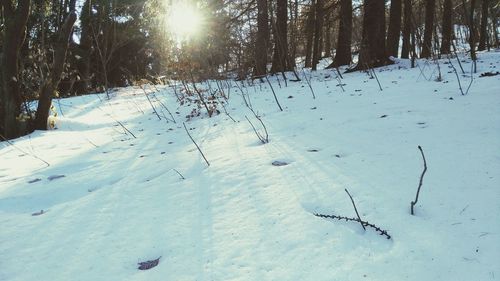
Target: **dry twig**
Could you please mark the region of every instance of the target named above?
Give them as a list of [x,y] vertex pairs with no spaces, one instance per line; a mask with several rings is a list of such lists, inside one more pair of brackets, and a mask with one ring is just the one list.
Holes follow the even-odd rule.
[[421,146],[417,146],[420,151],[423,159],[424,165],[424,169],[420,177],[419,185],[417,191],[415,201],[412,201],[411,204],[411,215],[414,215],[414,208],[415,204],[417,204],[419,196],[419,192],[420,192],[423,181],[423,178],[427,170],[427,166],[426,161],[423,150],[422,150]]
[[192,137],[189,132],[184,122],[183,125],[189,137],[195,145],[200,153],[204,159],[208,166],[210,166],[210,163],[209,162],[198,145]]
[[366,229],[362,222],[362,221],[359,214],[353,199],[351,195],[347,189],[345,189],[346,192],[350,198],[359,221],[361,224],[364,230],[366,231]]

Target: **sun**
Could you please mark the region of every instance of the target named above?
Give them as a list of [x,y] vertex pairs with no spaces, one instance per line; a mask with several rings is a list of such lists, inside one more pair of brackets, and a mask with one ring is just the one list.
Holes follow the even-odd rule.
[[198,7],[185,2],[186,1],[174,2],[170,8],[168,16],[168,24],[170,32],[175,36],[178,41],[186,40],[195,37],[201,33],[204,18]]

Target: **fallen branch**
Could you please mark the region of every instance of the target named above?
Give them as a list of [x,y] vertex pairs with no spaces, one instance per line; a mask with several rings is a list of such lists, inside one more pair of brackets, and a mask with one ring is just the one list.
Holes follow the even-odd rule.
[[350,198],[359,221],[361,224],[364,230],[366,231],[366,230],[365,226],[360,222],[362,221],[359,214],[353,199],[351,195],[347,189],[345,189],[346,192]]
[[332,215],[327,215],[315,213],[313,214],[318,217],[325,218],[341,220],[358,222],[365,226],[372,228],[382,236],[384,236],[388,239],[391,239],[391,237],[386,230],[384,230],[374,224],[372,224],[366,221],[363,221],[357,218],[351,218],[342,216]]
[[208,166],[210,166],[210,164],[207,159],[198,145],[192,137],[189,132],[184,122],[183,121],[183,125],[189,137],[195,145],[200,153],[204,159]]
[[417,204],[419,196],[419,192],[420,192],[423,181],[423,178],[427,170],[427,166],[426,161],[423,150],[422,150],[421,146],[417,146],[420,151],[423,159],[424,165],[424,169],[420,177],[419,185],[417,191],[415,201],[412,201],[411,204],[411,215],[414,215],[414,208],[415,204]]

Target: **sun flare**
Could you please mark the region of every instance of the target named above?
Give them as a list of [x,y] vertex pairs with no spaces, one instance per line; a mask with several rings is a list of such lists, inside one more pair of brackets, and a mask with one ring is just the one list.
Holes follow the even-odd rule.
[[200,34],[203,22],[203,16],[197,7],[184,2],[175,3],[171,6],[170,11],[168,17],[168,23],[170,31],[174,34],[177,40],[181,40],[188,39],[192,38],[199,34]]

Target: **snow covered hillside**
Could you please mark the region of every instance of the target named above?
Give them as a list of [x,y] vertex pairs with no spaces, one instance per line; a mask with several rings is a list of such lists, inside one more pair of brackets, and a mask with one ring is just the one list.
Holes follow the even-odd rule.
[[[281,76],[268,79],[284,111],[280,111],[267,81],[223,83],[228,116],[220,104],[225,99],[218,96],[220,114],[208,119],[205,107],[185,100],[181,106],[175,95],[184,95],[178,82],[175,94],[172,87],[162,86],[157,93],[152,86],[146,86],[147,96],[138,86],[113,91],[109,101],[104,94],[62,99],[54,103],[58,109],[57,130],[36,133],[0,145],[0,280],[343,280],[499,280],[500,273],[500,76],[479,77],[480,73],[500,71],[500,52],[479,53],[478,71],[467,95],[461,95],[455,74],[445,59],[440,62],[443,81],[435,81],[439,70],[433,62],[418,61],[419,67],[411,69],[407,60],[375,70],[380,86],[365,73],[349,73],[337,78],[336,71],[300,72],[310,78],[315,100],[306,80],[284,83]],[[313,214],[357,217],[346,189],[352,195],[361,219],[386,230],[391,240],[371,227],[365,229],[357,222],[318,217]],[[410,213],[410,203],[414,198],[424,166],[419,144],[423,150],[428,167],[413,217]],[[264,128],[244,102],[244,98],[262,120],[269,134],[269,143],[263,145],[244,116],[250,120],[259,134],[265,135]],[[470,61],[463,58],[464,75],[453,59],[465,92],[470,80]],[[138,270],[139,263],[158,259],[160,263],[148,270]],[[209,167],[184,129],[183,122],[209,162]],[[206,96],[208,83],[196,85]],[[218,89],[212,80],[210,88]]]

